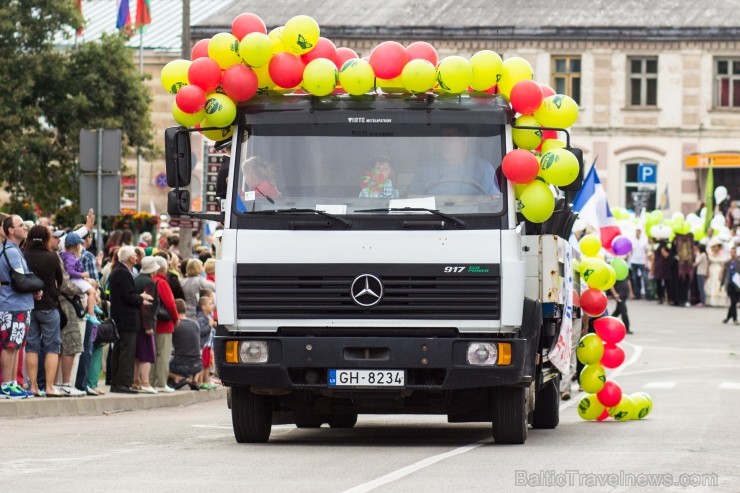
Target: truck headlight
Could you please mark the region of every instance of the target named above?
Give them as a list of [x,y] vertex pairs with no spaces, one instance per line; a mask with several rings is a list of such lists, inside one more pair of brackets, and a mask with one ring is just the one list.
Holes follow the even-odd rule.
[[467,363],[471,365],[482,366],[491,366],[496,364],[497,360],[498,352],[496,343],[478,342],[468,343],[467,356]]
[[252,364],[267,363],[269,354],[268,346],[266,341],[227,341],[226,346],[226,353],[225,358],[227,363],[239,363]]

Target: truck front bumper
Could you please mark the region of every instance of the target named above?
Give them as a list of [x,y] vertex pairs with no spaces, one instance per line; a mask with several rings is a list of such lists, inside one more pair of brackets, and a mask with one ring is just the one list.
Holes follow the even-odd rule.
[[[328,373],[330,369],[403,370],[407,373],[403,390],[449,390],[504,386],[528,385],[532,380],[535,366],[533,357],[525,339],[502,337],[463,338],[459,337],[430,338],[420,337],[310,337],[300,336],[280,337],[273,334],[229,333],[221,328],[214,341],[214,347],[219,377],[226,385],[249,385],[276,389],[317,390],[328,388]],[[473,366],[465,360],[470,342],[509,343],[511,348],[511,362],[505,366]],[[261,364],[227,363],[225,359],[226,347],[228,341],[265,341],[269,352],[268,362]]]

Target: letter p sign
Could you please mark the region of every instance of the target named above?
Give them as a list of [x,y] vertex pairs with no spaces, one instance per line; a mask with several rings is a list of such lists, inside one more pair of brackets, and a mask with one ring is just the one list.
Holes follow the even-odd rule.
[[649,184],[655,184],[657,179],[657,165],[653,164],[638,164],[638,183]]

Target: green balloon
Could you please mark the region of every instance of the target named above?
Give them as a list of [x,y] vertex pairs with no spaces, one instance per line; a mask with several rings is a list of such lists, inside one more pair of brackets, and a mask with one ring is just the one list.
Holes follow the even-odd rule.
[[623,280],[627,278],[629,274],[629,268],[626,261],[620,258],[614,258],[610,264],[614,270],[616,274],[616,280],[619,281]]

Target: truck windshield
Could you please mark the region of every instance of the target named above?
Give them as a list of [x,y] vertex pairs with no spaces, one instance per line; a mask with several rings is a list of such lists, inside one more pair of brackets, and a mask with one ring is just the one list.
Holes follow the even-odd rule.
[[251,128],[242,145],[234,199],[236,212],[248,213],[285,208],[321,209],[336,214],[351,214],[357,210],[412,207],[434,209],[453,214],[501,213],[504,203],[499,170],[502,157],[502,126],[489,125],[472,128],[464,125],[419,126],[423,135],[412,126],[367,126],[326,124],[314,129],[268,126]]

